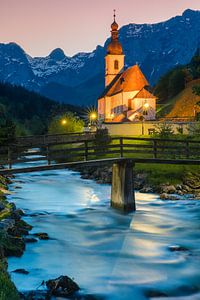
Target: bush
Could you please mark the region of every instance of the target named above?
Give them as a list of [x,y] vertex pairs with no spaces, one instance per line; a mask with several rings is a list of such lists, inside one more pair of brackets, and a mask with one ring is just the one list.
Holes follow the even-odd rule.
[[171,124],[164,122],[156,125],[155,126],[155,131],[154,135],[157,137],[165,139],[163,138],[169,138],[173,137],[174,133],[173,129]]
[[104,129],[97,129],[95,136],[95,140],[94,143],[95,147],[97,147],[96,151],[97,153],[100,152],[105,153],[108,149],[108,145],[110,144],[111,140],[111,138],[108,132],[108,129],[106,128]]
[[200,136],[200,122],[195,122],[194,124],[190,125],[189,130],[189,135],[193,135],[191,136],[195,137],[199,138]]
[[84,124],[83,120],[82,120],[77,116],[75,114],[68,112],[70,113],[67,113],[54,117],[49,126],[48,133],[51,134],[63,134],[68,133],[83,132]]
[[4,265],[3,261],[0,260],[0,300],[20,300],[20,298],[16,288],[10,279],[10,278],[6,270],[6,266]]

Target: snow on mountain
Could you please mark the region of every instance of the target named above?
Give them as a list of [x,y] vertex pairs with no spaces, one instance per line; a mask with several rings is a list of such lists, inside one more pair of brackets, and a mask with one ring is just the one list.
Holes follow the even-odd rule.
[[[27,87],[28,89],[35,90],[53,99],[66,102],[86,105],[94,102],[103,88],[104,80],[104,58],[106,51],[106,47],[109,41],[109,38],[105,43],[104,47],[98,46],[92,53],[78,53],[72,57],[66,56],[62,49],[58,48],[54,50],[46,57],[32,57],[25,53],[21,47],[14,43],[4,44],[0,44],[0,80],[9,82]],[[148,79],[154,85],[159,77],[176,65],[188,63],[196,50],[200,45],[200,11],[195,11],[188,9],[180,16],[174,17],[167,21],[154,24],[129,24],[120,28],[119,37],[124,49],[126,67],[131,66],[137,62]]]

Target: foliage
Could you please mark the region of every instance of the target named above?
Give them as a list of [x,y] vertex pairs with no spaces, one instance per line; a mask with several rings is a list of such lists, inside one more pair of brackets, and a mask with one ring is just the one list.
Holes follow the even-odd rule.
[[3,113],[7,118],[12,120],[16,125],[17,129],[17,134],[42,134],[47,132],[49,120],[53,117],[59,113],[67,111],[74,111],[78,113],[81,112],[80,108],[71,105],[61,104],[55,102],[34,92],[31,92],[21,87],[3,83],[0,83],[0,113]]
[[10,278],[6,270],[5,264],[4,264],[2,260],[0,260],[0,300],[9,300],[7,299],[14,300],[19,300],[20,298],[16,288],[10,279]]
[[155,131],[154,135],[157,137],[162,138],[169,138],[173,137],[174,133],[172,126],[172,125],[166,122],[161,122],[163,123],[160,123],[156,125],[155,126]]
[[168,86],[168,92],[169,98],[173,98],[175,96],[185,88],[185,75],[184,71],[180,69],[177,69],[173,71],[169,79]]
[[162,102],[175,96],[184,89],[185,85],[186,74],[183,69],[180,68],[182,67],[176,67],[176,68],[168,72],[167,74],[160,78],[155,88],[155,94],[159,99]]
[[193,136],[193,137],[197,137],[197,139],[200,135],[200,122],[195,122],[194,124],[190,125],[189,130],[189,134]]
[[97,147],[96,152],[100,152],[105,153],[107,151],[108,147],[108,146],[111,142],[111,138],[108,132],[108,129],[106,128],[98,128],[96,131],[94,145]]
[[160,185],[161,184],[168,184],[166,183],[173,184],[180,184],[182,181],[183,177],[185,177],[188,172],[195,172],[200,173],[200,166],[175,165],[155,164],[136,164],[135,169],[137,173],[147,174],[147,182],[151,185],[155,186],[156,187]]
[[200,49],[198,48],[191,61],[188,67],[189,67],[190,72],[193,78],[193,79],[197,79],[200,78]]
[[59,115],[53,118],[49,125],[48,133],[51,134],[61,134],[68,133],[83,132],[84,124],[83,120],[81,119],[76,115],[72,113],[64,113],[66,114]]
[[[193,89],[193,93],[198,96],[200,96],[200,85],[196,86],[194,86]],[[197,104],[200,106],[200,100]]]
[[[200,50],[198,49],[195,54],[191,61],[188,65],[184,66],[178,66],[173,69],[169,71],[163,76],[160,79],[155,87],[154,93],[158,98],[161,103],[165,103],[169,100],[177,95],[185,88],[185,84],[190,81],[200,78]],[[198,92],[199,94],[199,90],[198,88]]]
[[6,118],[0,117],[0,146],[2,145],[6,145],[14,141],[15,139],[15,132],[16,132],[14,123],[10,120]]

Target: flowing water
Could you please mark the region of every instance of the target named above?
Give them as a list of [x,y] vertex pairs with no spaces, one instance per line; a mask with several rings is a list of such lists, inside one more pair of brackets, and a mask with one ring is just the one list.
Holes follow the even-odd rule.
[[[27,215],[23,219],[34,226],[31,233],[46,232],[50,236],[50,240],[46,241],[41,240],[33,244],[27,244],[25,254],[20,258],[9,258],[9,271],[21,268],[28,270],[30,275],[11,273],[17,288],[22,291],[35,289],[45,280],[63,275],[67,275],[73,278],[86,293],[102,295],[106,299],[119,299],[132,300],[153,299],[154,291],[165,294],[171,298],[162,297],[158,299],[200,299],[200,201],[189,200],[173,201],[162,201],[156,195],[136,193],[137,212],[128,215],[124,215],[110,208],[110,186],[97,184],[90,180],[82,180],[78,173],[66,170],[59,170],[17,175],[11,189],[15,193],[9,196],[9,200],[15,202],[18,207],[23,209]],[[188,251],[170,251],[169,247],[173,245],[179,245],[188,249]],[[14,189],[17,184],[22,189]]]

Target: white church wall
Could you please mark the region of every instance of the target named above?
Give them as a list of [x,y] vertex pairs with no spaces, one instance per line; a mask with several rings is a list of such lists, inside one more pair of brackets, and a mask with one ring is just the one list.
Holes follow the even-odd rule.
[[[124,123],[105,123],[105,127],[108,128],[109,133],[110,135],[129,136],[138,136],[142,135],[143,128],[144,130],[144,135],[149,135],[149,131],[155,130],[155,126],[163,122],[153,121],[146,121],[148,122],[144,122]],[[171,122],[170,124],[175,134],[179,133],[178,129],[181,127],[183,130],[183,134],[188,134],[189,124],[187,123],[176,123]]]

